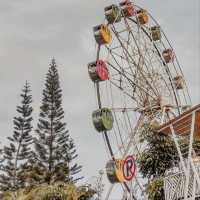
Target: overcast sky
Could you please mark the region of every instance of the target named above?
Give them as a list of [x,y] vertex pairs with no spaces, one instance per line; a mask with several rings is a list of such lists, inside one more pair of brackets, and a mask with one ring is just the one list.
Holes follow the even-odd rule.
[[[56,58],[59,69],[63,94],[63,103],[69,130],[76,143],[81,164],[84,165],[83,173],[87,178],[97,174],[98,170],[104,167],[107,158],[101,135],[94,130],[91,120],[91,112],[96,108],[93,84],[88,77],[87,70],[87,63],[93,61],[95,57],[95,43],[93,38],[92,27],[100,23],[104,20],[104,14],[103,10],[105,6],[118,1],[106,0],[17,0],[0,0],[0,86],[1,95],[0,102],[0,123],[1,131],[0,138],[4,144],[5,137],[11,135],[13,130],[12,119],[16,114],[15,109],[20,100],[19,94],[26,79],[32,84],[32,92],[34,100],[34,114],[37,118],[41,99],[41,95],[44,84],[45,75],[48,69],[48,65],[52,57]],[[192,98],[194,104],[200,103],[200,64],[199,60],[200,46],[200,42],[199,38],[200,32],[200,5],[199,0],[168,0],[164,1],[158,0],[135,0],[136,4],[146,8],[157,20],[165,31],[175,50],[188,83]]]

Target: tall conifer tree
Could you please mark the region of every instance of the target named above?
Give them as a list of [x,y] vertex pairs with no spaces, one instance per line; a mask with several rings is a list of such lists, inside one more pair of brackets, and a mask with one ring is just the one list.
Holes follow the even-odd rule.
[[43,91],[43,95],[42,104],[40,110],[39,120],[36,131],[37,135],[35,142],[35,155],[37,163],[37,169],[34,171],[38,173],[37,180],[41,183],[45,183],[49,184],[58,181],[68,182],[72,181],[76,181],[74,175],[81,171],[81,167],[77,164],[72,164],[77,155],[74,143],[70,136],[66,128],[66,124],[67,123],[63,122],[64,116],[64,112],[62,106],[62,91],[60,85],[59,76],[55,59],[52,59],[49,70],[46,76],[45,88]]
[[32,112],[33,110],[31,106],[32,101],[32,97],[30,94],[31,90],[29,85],[27,81],[22,91],[21,98],[22,98],[21,105],[17,107],[18,116],[14,118],[13,122],[14,124],[14,132],[12,136],[7,138],[10,142],[9,146],[5,146],[3,150],[3,162],[1,165],[1,169],[3,172],[0,176],[0,191],[15,191],[19,188],[23,188],[25,184],[21,176],[23,172],[23,167],[25,163],[29,160],[32,155],[32,152],[30,146],[33,141],[31,134],[32,126]]

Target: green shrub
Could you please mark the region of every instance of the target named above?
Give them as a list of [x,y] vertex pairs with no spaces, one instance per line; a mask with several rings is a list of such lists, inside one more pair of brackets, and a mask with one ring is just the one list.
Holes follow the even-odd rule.
[[2,200],[89,200],[95,193],[96,192],[89,188],[85,189],[83,189],[87,187],[82,187],[79,188],[71,184],[72,185],[67,185],[60,183],[59,184],[44,186],[40,186],[32,188],[29,188],[31,187],[21,190],[17,191],[16,195],[16,199],[13,198],[14,194],[12,193],[4,193],[1,199]]

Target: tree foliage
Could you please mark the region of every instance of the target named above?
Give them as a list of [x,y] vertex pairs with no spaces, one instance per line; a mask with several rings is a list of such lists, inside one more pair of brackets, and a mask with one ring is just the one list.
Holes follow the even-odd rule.
[[143,176],[143,177],[148,178],[149,182],[147,186],[146,192],[147,192],[149,200],[164,200],[163,177],[166,171],[167,170],[174,166],[177,162],[179,160],[177,151],[175,145],[173,141],[170,137],[160,133],[154,132],[157,127],[157,125],[155,124],[144,124],[144,125],[141,132],[141,142],[147,143],[146,147],[140,156],[138,162],[139,162],[139,166],[140,172]]
[[173,141],[170,137],[160,133],[155,133],[154,130],[155,127],[151,126],[153,125],[145,124],[143,127],[141,138],[142,140],[143,141],[147,143],[147,146],[142,153],[139,159],[139,165],[140,171],[144,177],[151,179],[157,177],[164,176],[165,171],[170,168],[174,166],[177,162],[179,160],[177,151],[175,145]]
[[77,155],[74,143],[68,132],[66,128],[66,124],[67,123],[63,122],[64,116],[64,112],[62,106],[62,91],[60,85],[59,76],[56,63],[54,59],[53,59],[46,77],[45,88],[43,91],[43,95],[42,104],[40,110],[39,121],[37,125],[37,131],[36,129],[37,136],[35,140],[35,162],[34,166],[35,172],[40,172],[35,175],[37,178],[36,182],[43,183],[48,183],[48,184],[59,181],[69,182],[77,180],[73,176],[81,171],[81,167],[77,164],[72,164]]
[[[180,161],[176,147],[174,142],[171,137],[160,133],[155,132],[157,125],[155,124],[144,124],[141,133],[141,142],[145,142],[147,144],[146,147],[142,153],[139,158],[139,165],[140,171],[144,178],[148,178],[149,182],[146,191],[150,200],[160,200],[164,199],[163,177],[165,176],[165,172],[170,169],[178,165]],[[188,155],[189,141],[185,138],[181,138],[183,139],[179,141],[180,148],[184,155],[182,156],[187,157]],[[200,156],[200,141],[196,141],[192,144],[197,156]]]
[[[76,186],[72,184],[68,184],[58,183],[56,184],[45,186],[39,186],[23,189],[18,190],[16,194],[16,200],[89,200],[95,193],[96,192],[89,187],[85,186],[76,187]],[[6,193],[5,193],[0,196],[1,200],[13,200],[12,193],[8,192]]]
[[1,165],[1,169],[2,173],[0,175],[0,191],[14,191],[20,188],[24,187],[25,183],[21,177],[21,175],[23,172],[23,168],[26,162],[30,159],[32,155],[32,151],[30,147],[33,141],[31,136],[32,126],[32,112],[33,110],[31,105],[32,101],[32,96],[30,95],[31,89],[27,81],[22,91],[21,98],[22,98],[21,105],[17,106],[17,110],[18,116],[14,118],[13,122],[14,124],[14,132],[12,136],[8,138],[9,142],[9,146],[5,146],[3,150],[3,161]]
[[146,191],[148,195],[149,200],[165,200],[164,192],[163,185],[164,187],[164,182],[162,178],[156,178],[152,180],[148,185],[146,189]]
[[77,187],[73,184],[78,180],[77,174],[81,171],[82,167],[74,161],[77,157],[76,148],[73,140],[70,136],[64,121],[64,112],[62,106],[62,91],[60,85],[59,76],[55,60],[53,59],[50,65],[48,72],[46,76],[45,87],[43,91],[43,95],[37,127],[34,138],[31,133],[33,128],[32,125],[33,120],[32,115],[33,109],[31,105],[32,103],[32,96],[29,84],[26,82],[21,95],[22,100],[20,106],[17,106],[18,117],[14,117],[14,131],[12,136],[8,137],[9,144],[2,149],[0,149],[0,199],[7,200],[59,200],[87,200],[93,196],[95,192],[94,190],[85,186],[81,187]]

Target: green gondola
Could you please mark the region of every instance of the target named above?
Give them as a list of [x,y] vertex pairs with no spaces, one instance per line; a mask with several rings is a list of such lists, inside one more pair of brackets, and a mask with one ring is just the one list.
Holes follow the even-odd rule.
[[113,127],[114,120],[111,110],[107,108],[101,108],[103,109],[99,109],[93,112],[92,116],[94,127],[95,127],[97,131],[101,132],[104,131],[108,131],[112,129]]
[[109,24],[111,24],[116,23],[121,21],[121,11],[119,7],[115,5],[110,5],[112,6],[109,6],[104,9],[106,18]]

